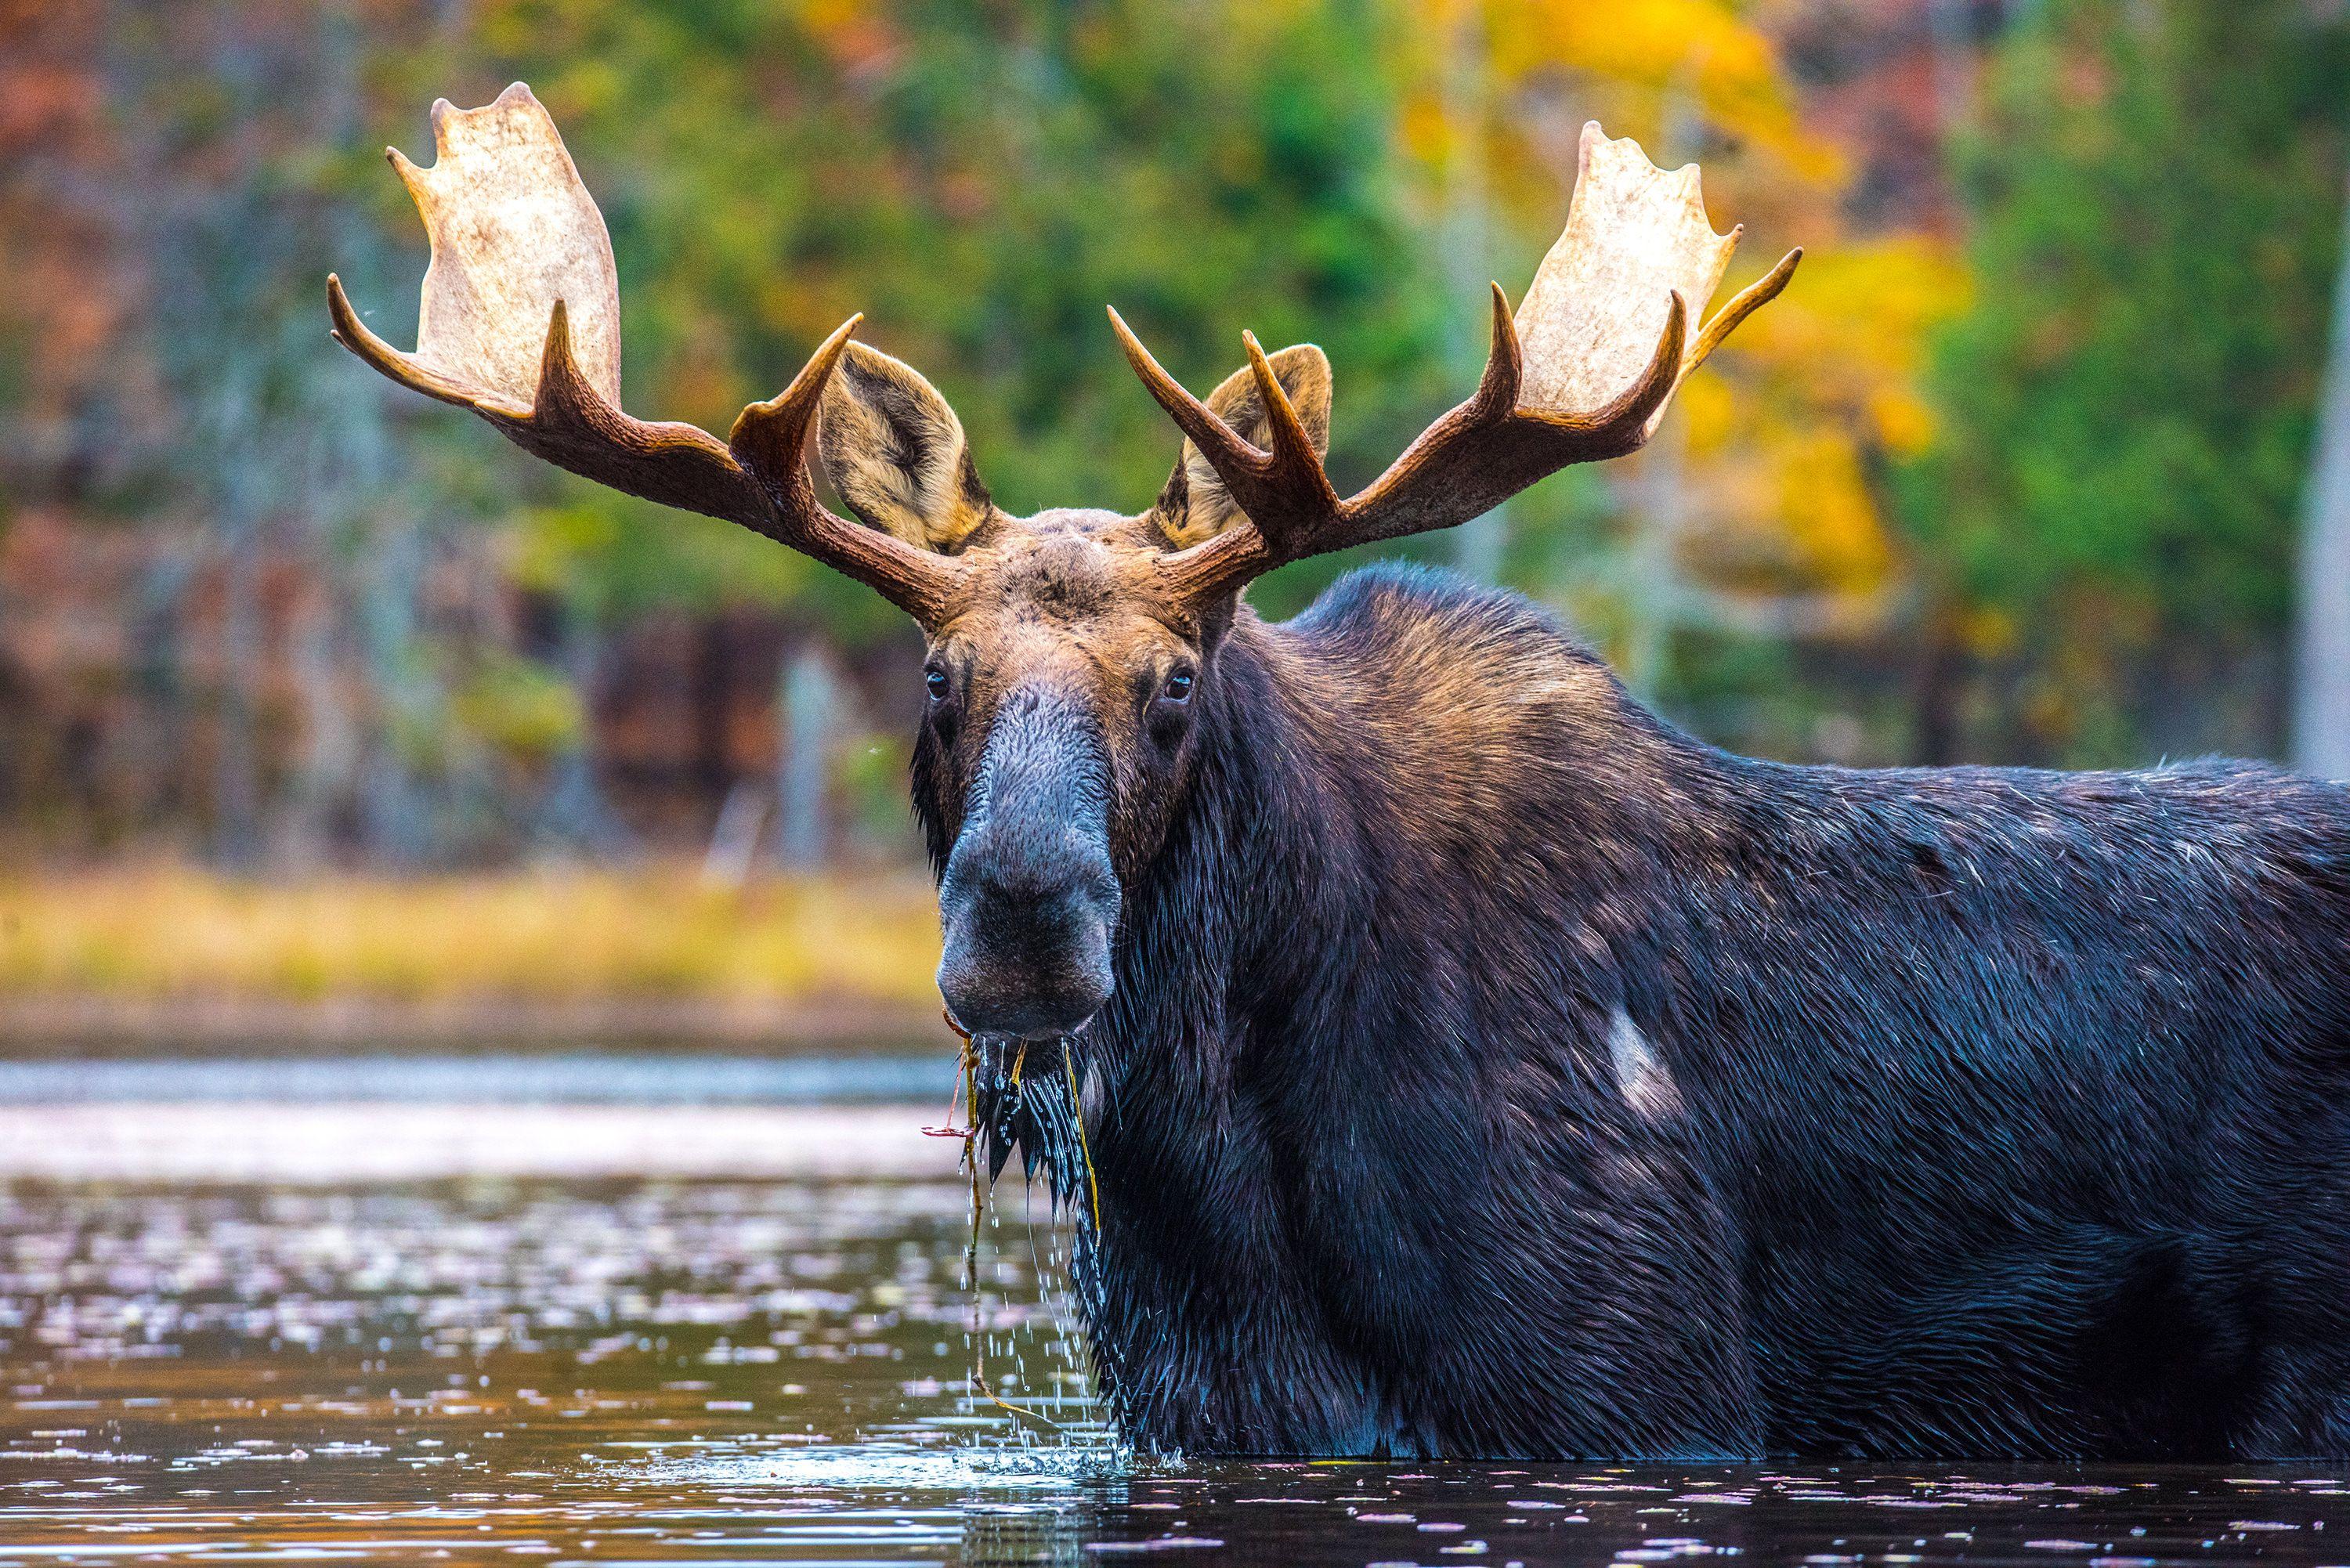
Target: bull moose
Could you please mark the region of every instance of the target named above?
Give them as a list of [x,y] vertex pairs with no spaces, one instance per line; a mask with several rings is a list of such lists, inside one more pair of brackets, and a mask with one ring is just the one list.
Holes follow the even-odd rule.
[[[1514,315],[1498,286],[1482,383],[1364,491],[1342,499],[1324,472],[1332,381],[1317,348],[1262,351],[1201,402],[1111,317],[1126,354],[1186,439],[1165,489],[1139,514],[1069,507],[1015,520],[990,500],[953,411],[921,376],[837,329],[779,398],[744,409],[728,439],[620,411],[616,270],[603,223],[545,110],[519,83],[482,110],[434,106],[435,166],[393,158],[432,234],[417,351],[393,350],[328,283],[338,337],[387,377],[476,412],[528,452],[623,492],[740,523],[869,584],[918,621],[928,641],[912,795],[940,879],[945,1000],[980,1044],[986,1161],[1020,1150],[1079,1205],[1078,1296],[1111,1413],[1135,1443],[1196,1453],[1436,1456],[2287,1456],[2350,1449],[2350,790],[2249,763],[2205,762],[2126,773],[1792,767],[1724,753],[1653,714],[1539,607],[1430,570],[1357,571],[1292,622],[1262,621],[1241,597],[1258,573],[1319,552],[1458,524],[1561,467],[1638,449],[1683,376],[1789,281],[1794,253],[1696,330],[1736,240],[1712,232],[1696,181],[1586,127],[1566,226]],[[815,453],[853,521],[818,503],[806,459]]]

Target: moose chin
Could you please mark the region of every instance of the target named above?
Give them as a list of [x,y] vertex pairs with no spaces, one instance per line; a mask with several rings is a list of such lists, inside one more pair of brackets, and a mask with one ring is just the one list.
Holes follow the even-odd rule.
[[[619,410],[617,281],[603,223],[544,110],[519,84],[482,110],[434,107],[435,166],[396,161],[434,244],[415,354],[382,343],[328,281],[337,336],[384,375],[478,413],[529,452],[628,493],[741,523],[868,583],[913,617],[928,640],[913,794],[941,881],[944,994],[981,1054],[983,1158],[995,1171],[1016,1151],[1076,1208],[1078,1294],[1110,1414],[1136,1445],[1219,1455],[2246,1458],[2350,1454],[2350,789],[2236,762],[2107,774],[1791,767],[1727,755],[1653,715],[1537,607],[1437,574],[1385,568],[1349,575],[1297,620],[1268,625],[1241,597],[1255,575],[1305,556],[1460,524],[1562,467],[1639,448],[1682,379],[1794,273],[1792,254],[1698,327],[1735,243],[1711,231],[1691,168],[1669,174],[1588,127],[1566,228],[1515,312],[1494,289],[1492,356],[1479,387],[1359,493],[1341,498],[1324,472],[1332,379],[1318,348],[1261,351],[1202,402],[1111,319],[1134,368],[1186,438],[1166,486],[1147,510],[1003,514],[982,483],[954,412],[919,374],[837,330],[782,395],[744,410],[727,440]],[[850,518],[817,503],[807,469],[810,432]]]

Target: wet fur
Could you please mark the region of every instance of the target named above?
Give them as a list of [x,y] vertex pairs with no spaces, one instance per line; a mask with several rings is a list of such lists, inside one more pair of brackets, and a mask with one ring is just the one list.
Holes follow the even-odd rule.
[[[1192,770],[1153,858],[1127,880],[1110,1003],[1075,1043],[1102,1219],[1078,1247],[1079,1297],[1111,1411],[1137,1443],[1198,1453],[1493,1456],[2270,1456],[2350,1451],[2350,793],[2253,763],[2202,763],[2127,774],[1793,768],[1721,753],[1653,717],[1539,609],[1445,576],[1385,568],[1347,576],[1297,621],[1269,627],[1242,609],[1202,685]],[[996,1050],[983,1106],[1000,1155],[1018,1141],[1071,1193],[1077,1179],[1056,1047],[1034,1049],[1021,1106]],[[952,843],[933,805],[936,747],[922,745],[916,790],[939,857]]]

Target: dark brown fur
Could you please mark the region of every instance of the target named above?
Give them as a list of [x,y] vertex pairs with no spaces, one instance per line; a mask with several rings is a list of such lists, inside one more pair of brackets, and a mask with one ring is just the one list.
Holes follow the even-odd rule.
[[[1022,1150],[1080,1210],[1079,1298],[1113,1415],[1135,1442],[1196,1452],[1482,1456],[2265,1457],[2350,1450],[2350,791],[2238,763],[2110,774],[1793,768],[1728,755],[1675,731],[1534,606],[1439,576],[1390,569],[1355,574],[1285,626],[1170,582],[1163,553],[1230,509],[1188,453],[1152,513],[988,514],[947,542],[962,569],[933,625],[914,794],[941,878],[942,992],[980,1039],[980,1116],[993,1164]],[[831,447],[853,497],[869,464],[951,475],[968,459],[925,385],[899,383],[879,445]]]

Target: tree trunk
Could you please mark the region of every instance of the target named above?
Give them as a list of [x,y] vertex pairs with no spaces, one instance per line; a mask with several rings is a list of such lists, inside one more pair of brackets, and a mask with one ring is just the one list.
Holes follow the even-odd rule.
[[2295,766],[2324,778],[2350,779],[2350,202],[2345,202],[2344,238],[2337,282],[2330,353],[2321,399],[2313,467],[2303,500],[2303,539],[2300,587],[2300,633],[2293,756]]
[[1912,685],[1912,729],[1909,761],[1915,765],[1939,766],[1957,763],[1960,750],[1960,709],[1966,676],[1966,649],[1956,606],[1939,594],[1933,594],[1921,618],[1921,636]]
[[261,668],[262,642],[258,622],[259,522],[245,478],[234,474],[219,524],[225,535],[224,555],[224,591],[219,642],[220,680],[214,780],[213,858],[232,872],[250,872],[256,864],[261,792],[255,686]]
[[421,652],[417,623],[425,552],[419,521],[396,499],[379,507],[369,523],[367,560],[359,597],[362,655],[375,710],[360,777],[360,813],[364,843],[373,859],[398,868],[412,868],[427,859],[434,836],[429,808],[411,762],[411,739],[440,721],[439,693]]
[[839,706],[836,684],[822,650],[812,641],[804,642],[786,662],[779,686],[781,742],[776,788],[779,807],[778,856],[785,869],[802,871],[816,869],[824,863],[828,838],[825,810],[830,748]]
[[566,851],[600,859],[626,856],[633,852],[632,839],[606,796],[597,765],[596,748],[601,658],[599,635],[584,607],[572,598],[562,605],[558,657],[583,715],[579,732],[557,756],[540,815],[539,836]]

